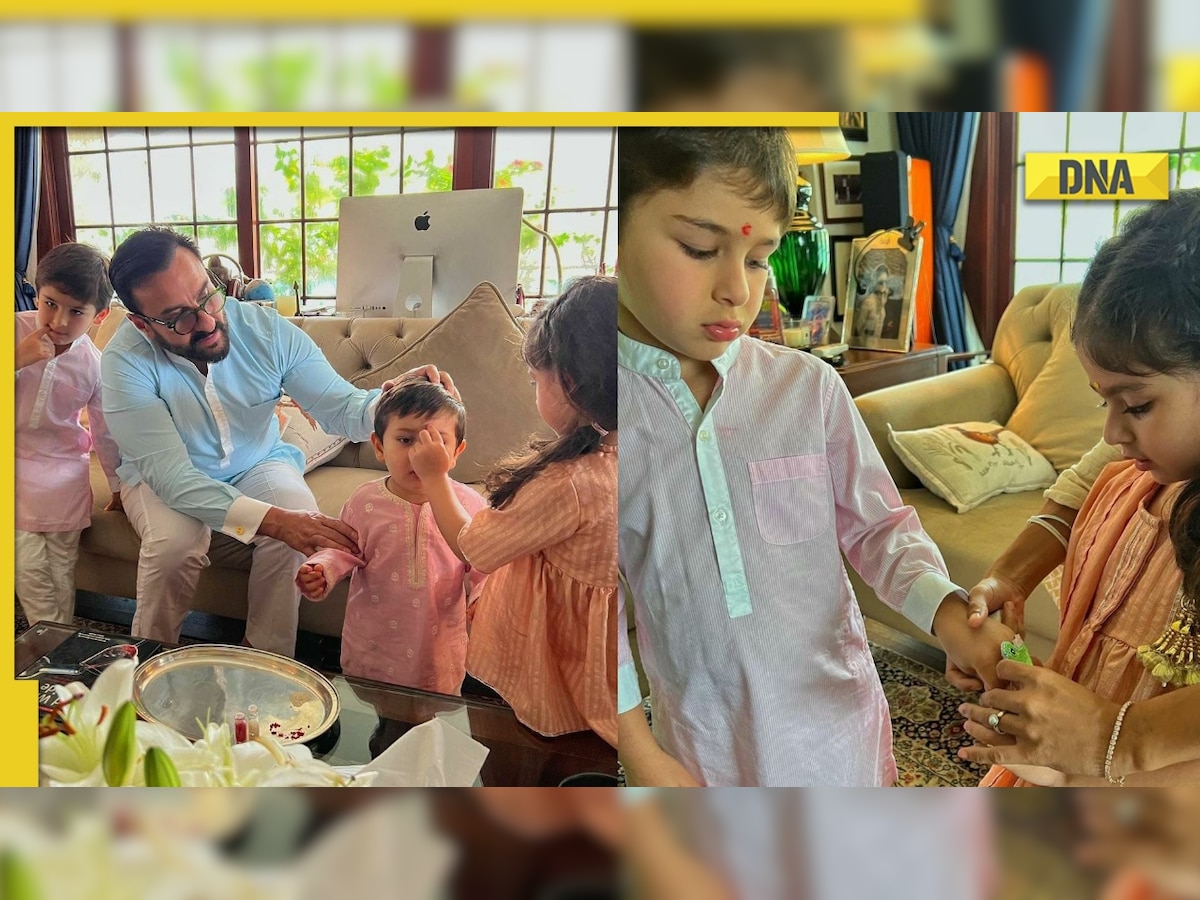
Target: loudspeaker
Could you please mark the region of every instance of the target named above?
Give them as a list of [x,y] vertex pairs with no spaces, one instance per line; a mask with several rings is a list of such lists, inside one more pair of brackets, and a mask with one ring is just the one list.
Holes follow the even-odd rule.
[[904,225],[909,214],[908,177],[908,155],[900,151],[883,151],[864,154],[860,163],[864,234],[869,235],[878,230]]

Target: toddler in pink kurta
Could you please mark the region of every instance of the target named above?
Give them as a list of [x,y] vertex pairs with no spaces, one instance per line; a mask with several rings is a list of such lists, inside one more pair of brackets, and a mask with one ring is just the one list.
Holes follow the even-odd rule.
[[[350,572],[351,579],[342,636],[341,667],[347,675],[449,694],[460,695],[467,651],[466,611],[469,591],[475,593],[486,577],[459,559],[447,545],[434,522],[427,503],[415,504],[388,491],[385,477],[358,487],[342,508],[340,519],[357,530],[362,558],[340,550],[321,550],[306,561],[323,565],[330,586]],[[486,507],[486,502],[473,489],[455,482],[456,495],[472,514]]]
[[[295,581],[306,598],[320,600],[348,573],[352,575],[342,635],[341,663],[344,674],[458,696],[465,673],[468,591],[474,592],[484,580],[450,548],[433,518],[428,497],[410,459],[420,434],[435,435],[447,448],[450,469],[465,448],[466,411],[451,385],[426,380],[438,372],[411,372],[384,389],[377,404],[371,442],[378,460],[388,468],[387,477],[360,486],[345,503],[339,517],[356,532],[360,557],[341,550],[321,550],[299,568]],[[479,494],[458,482],[450,482],[457,501],[473,514],[487,505]]]

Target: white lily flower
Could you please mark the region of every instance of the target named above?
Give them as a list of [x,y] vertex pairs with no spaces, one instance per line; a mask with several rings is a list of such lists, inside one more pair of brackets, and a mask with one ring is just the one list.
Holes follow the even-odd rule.
[[[235,745],[228,724],[207,723],[200,738],[192,741],[166,726],[140,721],[135,724],[136,760],[130,781],[134,785],[145,785],[144,761],[148,748],[157,747],[165,751],[175,766],[182,786],[367,786],[376,778],[374,772],[355,777],[347,775],[314,757],[308,747],[302,744],[284,745],[269,735],[261,735],[253,741]],[[120,660],[103,671],[91,689],[77,682],[61,690],[73,700],[61,710],[65,726],[61,732],[41,739],[39,746],[42,785],[104,786],[103,755],[114,711],[131,698],[135,665],[132,660]]]
[[74,698],[61,712],[66,725],[64,730],[39,740],[40,781],[45,785],[103,786],[105,782],[101,764],[106,739],[116,709],[131,697],[135,665],[132,660],[125,659],[113,663],[102,672],[91,689],[76,681],[63,689]]

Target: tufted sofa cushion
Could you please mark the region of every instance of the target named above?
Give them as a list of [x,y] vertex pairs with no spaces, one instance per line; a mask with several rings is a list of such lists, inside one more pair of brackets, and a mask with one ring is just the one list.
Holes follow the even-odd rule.
[[1018,402],[1006,424],[1008,428],[1026,440],[1059,471],[1070,467],[1095,445],[1103,429],[1104,413],[1080,363],[1070,336],[1079,285],[1071,284],[1027,287],[1015,296],[998,325],[992,358],[1006,370],[1016,389]]

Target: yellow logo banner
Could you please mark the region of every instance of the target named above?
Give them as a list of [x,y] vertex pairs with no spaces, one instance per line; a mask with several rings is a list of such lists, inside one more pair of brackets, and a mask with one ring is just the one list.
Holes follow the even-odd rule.
[[1027,153],[1025,157],[1025,198],[1029,200],[1166,200],[1168,195],[1168,153]]

